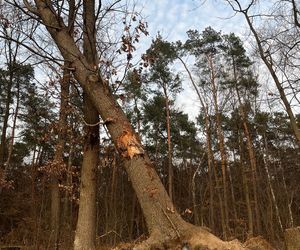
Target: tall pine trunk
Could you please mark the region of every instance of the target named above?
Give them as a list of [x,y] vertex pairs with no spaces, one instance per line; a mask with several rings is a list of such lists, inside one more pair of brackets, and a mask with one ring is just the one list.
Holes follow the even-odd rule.
[[174,174],[172,160],[172,150],[171,135],[170,112],[169,97],[168,95],[166,86],[165,83],[163,88],[165,97],[166,119],[167,134],[168,154],[168,165],[167,163],[168,169],[168,193],[171,200],[174,201],[173,192],[173,184]]
[[241,134],[240,136],[240,132],[238,137],[239,141],[239,151],[241,168],[242,176],[243,189],[244,193],[247,210],[247,214],[248,230],[248,236],[249,238],[253,236],[253,231],[254,226],[253,219],[253,215],[250,197],[249,185],[248,183],[247,172],[249,172],[249,171],[246,165],[245,167],[244,160],[244,153],[242,147],[243,144]]
[[[197,95],[204,112],[205,120],[205,127],[206,143],[208,162],[209,187],[209,227],[214,231],[215,226],[214,217],[214,186],[213,182],[214,170],[214,160],[211,142],[211,131],[210,124],[208,107],[207,106],[204,102],[200,92],[189,69],[184,61],[181,57],[177,57],[180,61],[184,67],[188,74],[190,80]],[[223,205],[219,205],[221,206],[221,214],[222,226],[224,232],[225,230],[225,220],[223,210]],[[220,204],[222,204],[222,199],[218,199],[220,200]]]
[[[56,44],[65,60],[71,63],[74,70],[73,74],[93,103],[106,125],[112,140],[121,157],[144,214],[150,236],[148,240],[139,246],[139,249],[149,249],[151,244],[156,243],[161,243],[178,238],[180,240],[189,239],[193,245],[197,239],[197,246],[209,249],[225,249],[229,246],[216,237],[205,230],[191,225],[183,220],[177,211],[172,209],[174,206],[141,143],[139,137],[134,131],[128,119],[116,101],[108,86],[103,81],[100,75],[97,65],[90,64],[85,56],[80,52],[73,39],[68,33],[66,27],[63,23],[61,18],[49,7],[49,3],[42,0],[35,0],[36,5],[39,15]],[[232,249],[243,249],[237,244],[233,243]]]
[[219,150],[221,158],[222,183],[223,187],[223,203],[224,207],[225,225],[225,230],[223,230],[223,235],[225,239],[227,239],[229,235],[229,216],[228,199],[228,195],[227,172],[227,157],[225,148],[224,137],[223,131],[221,123],[221,113],[219,108],[218,99],[218,92],[216,84],[216,75],[215,68],[212,57],[209,55],[206,56],[210,71],[210,78],[212,89],[214,110],[215,112],[215,117],[218,142]]
[[[251,176],[253,192],[254,203],[255,217],[255,221],[257,233],[260,234],[261,230],[261,221],[260,217],[258,200],[257,181],[257,170],[256,157],[251,136],[250,134],[249,127],[247,121],[247,114],[237,85],[238,81],[235,58],[232,55],[232,61],[234,78],[235,82],[235,89],[238,99],[239,109],[242,120],[243,127],[245,136],[246,136],[247,142],[247,149],[249,157],[251,169]],[[253,233],[253,231],[252,218],[250,221],[250,211],[248,207],[249,229],[249,237],[251,237]],[[249,195],[249,191],[247,183],[247,179],[244,179],[245,183],[246,201],[250,198],[246,195]],[[244,174],[244,169],[243,172]]]

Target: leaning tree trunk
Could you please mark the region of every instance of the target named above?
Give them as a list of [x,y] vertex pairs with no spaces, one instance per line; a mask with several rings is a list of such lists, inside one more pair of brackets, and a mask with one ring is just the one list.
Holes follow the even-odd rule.
[[[214,162],[212,149],[211,142],[211,133],[209,116],[208,109],[207,105],[204,102],[200,92],[194,79],[191,72],[184,61],[181,57],[177,57],[180,61],[184,67],[188,74],[190,80],[195,91],[197,95],[201,105],[204,111],[205,121],[205,129],[206,141],[207,145],[206,146],[207,150],[208,164],[209,187],[209,227],[213,232],[215,228],[214,217],[214,189],[213,182]],[[223,205],[220,205],[221,209],[221,213],[222,227],[223,231],[225,231],[225,221],[223,209]],[[218,199],[221,201],[220,204],[222,204],[222,200],[223,199]]]
[[[201,228],[195,227],[183,220],[175,209],[167,193],[148,156],[144,150],[138,137],[135,133],[128,119],[114,98],[109,88],[103,81],[99,74],[98,65],[90,64],[85,56],[80,52],[73,39],[69,34],[67,29],[62,20],[49,5],[51,5],[50,1],[39,0],[35,0],[37,11],[44,24],[58,47],[65,60],[71,63],[74,75],[95,106],[107,127],[115,146],[123,159],[125,168],[127,172],[142,208],[145,218],[150,236],[148,240],[140,245],[138,249],[149,249],[151,244],[157,243],[160,244],[172,239],[189,240],[190,244],[209,249],[228,249],[228,243],[223,242],[215,236]],[[236,243],[232,243],[232,249],[243,249],[240,245]]]
[[242,11],[241,9],[242,14],[243,14],[256,41],[258,47],[258,51],[261,58],[267,67],[274,81],[284,106],[289,117],[291,127],[295,136],[295,137],[299,147],[300,145],[300,130],[295,116],[291,107],[291,105],[286,95],[283,87],[280,81],[278,74],[276,73],[270,53],[265,52],[263,46],[263,42],[260,38],[258,33],[255,29],[252,23],[247,11]]
[[[81,172],[80,195],[78,217],[74,245],[74,250],[91,250],[95,249],[96,231],[96,187],[97,189],[96,180],[96,173],[99,162],[99,115],[97,110],[94,106],[88,95],[84,91],[84,118],[86,123],[85,130],[85,138],[83,160]],[[95,30],[95,6],[94,1],[83,1],[83,21],[84,25],[83,42],[84,55],[88,63],[96,65],[97,61]]]

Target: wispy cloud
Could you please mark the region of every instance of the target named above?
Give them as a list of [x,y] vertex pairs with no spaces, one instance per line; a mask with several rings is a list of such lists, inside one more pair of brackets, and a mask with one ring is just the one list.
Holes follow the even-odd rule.
[[208,0],[201,4],[200,1],[186,0],[182,1],[176,0],[143,0],[144,9],[143,13],[146,17],[149,24],[149,32],[152,37],[156,35],[158,31],[166,38],[170,40],[184,39],[186,31],[190,29],[194,29],[203,30],[205,27],[210,26],[217,30],[221,30],[226,33],[233,32],[242,34],[244,27],[244,22],[241,16],[234,16],[233,12],[225,1],[221,0]]
[[[156,36],[158,32],[166,39],[170,41],[185,40],[187,39],[186,32],[190,29],[196,29],[201,31],[210,26],[216,30],[225,33],[233,32],[240,35],[244,35],[245,25],[243,18],[239,15],[235,16],[229,5],[223,0],[206,0],[202,5],[200,0],[143,0],[138,3],[144,6],[142,13],[145,16],[149,26],[149,32],[150,36],[146,39],[143,39],[143,43],[140,47],[140,51],[147,49],[150,45],[152,39]],[[178,107],[189,114],[190,118],[194,119],[198,115],[200,106],[194,91],[189,87],[189,83],[185,81],[184,84],[184,90],[178,97],[176,103]]]

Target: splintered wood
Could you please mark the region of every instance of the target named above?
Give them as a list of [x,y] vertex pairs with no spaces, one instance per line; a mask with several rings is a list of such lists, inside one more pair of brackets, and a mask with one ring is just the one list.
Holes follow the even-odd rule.
[[118,139],[117,144],[122,156],[128,158],[132,159],[134,156],[139,155],[143,155],[144,153],[144,151],[141,145],[137,139],[135,135],[128,131],[124,131],[120,137]]

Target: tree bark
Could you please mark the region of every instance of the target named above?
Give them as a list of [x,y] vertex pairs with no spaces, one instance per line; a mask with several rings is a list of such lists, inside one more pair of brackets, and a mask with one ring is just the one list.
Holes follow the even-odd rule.
[[191,188],[192,186],[192,202],[193,206],[194,220],[194,224],[196,225],[200,225],[200,218],[202,219],[201,216],[199,217],[197,206],[196,191],[196,186],[195,179],[199,170],[201,166],[201,162],[200,162],[193,174],[192,178],[191,182],[192,180]]
[[[245,135],[247,139],[247,148],[249,156],[250,163],[251,169],[251,176],[253,191],[254,202],[255,216],[255,220],[257,232],[259,235],[261,231],[261,226],[259,208],[258,200],[257,183],[257,174],[256,157],[255,152],[253,146],[252,138],[251,138],[249,129],[247,121],[247,116],[241,96],[237,85],[238,83],[238,79],[236,67],[235,57],[233,56],[232,55],[232,60],[233,72],[235,84],[235,90],[237,95],[239,107],[240,115],[241,115],[244,132]],[[245,176],[245,188],[246,202],[248,202],[249,197],[249,191],[247,182],[247,178]],[[253,234],[253,224],[252,219],[250,220],[249,221],[249,226],[248,237],[251,237]],[[250,219],[250,211],[248,206],[248,218]]]
[[[96,227],[96,172],[98,164],[99,158],[99,125],[94,126],[90,126],[86,125],[86,131],[82,167],[81,171],[80,190],[80,195],[78,217],[75,236],[74,245],[74,250],[91,250],[95,249]],[[93,104],[86,95],[84,98],[84,107],[85,121],[90,124],[96,124],[99,120],[98,113]]]
[[229,235],[229,216],[228,199],[228,195],[227,172],[227,157],[225,149],[224,136],[221,124],[221,113],[219,109],[218,98],[217,88],[216,83],[216,75],[215,68],[214,66],[212,57],[210,55],[206,55],[207,60],[210,71],[210,77],[212,89],[213,99],[213,103],[215,111],[216,121],[217,133],[219,149],[221,157],[221,164],[222,176],[224,208],[225,224],[224,238],[227,239]]
[[[61,18],[56,15],[52,8],[48,6],[52,4],[43,0],[35,0],[37,10],[43,22],[59,49],[65,60],[69,62],[74,70],[73,74],[93,103],[106,125],[113,141],[123,160],[125,168],[131,181],[143,211],[150,235],[149,239],[138,247],[140,249],[149,249],[151,243],[156,242],[161,244],[171,239],[190,239],[191,244],[195,244],[196,239],[199,246],[205,246],[209,249],[225,249],[228,245],[213,235],[203,229],[195,227],[183,221],[179,214],[176,210],[172,210],[173,204],[153,167],[148,156],[144,150],[138,137],[135,133],[125,114],[117,103],[109,88],[103,81],[99,73],[97,65],[91,65],[80,51],[67,31],[66,27],[63,23]],[[234,244],[233,249],[243,249],[239,244]]]
[[243,188],[247,210],[247,214],[248,220],[247,219],[248,225],[248,238],[251,238],[253,235],[253,215],[251,203],[250,198],[250,194],[248,185],[248,181],[247,174],[248,168],[245,166],[244,161],[244,155],[242,147],[243,144],[242,139],[240,134],[240,132],[238,137],[239,139],[239,150],[241,167]]
[[267,177],[268,184],[270,191],[272,199],[275,209],[275,211],[281,233],[284,231],[282,222],[280,214],[277,200],[275,194],[273,186],[271,181],[271,177],[269,169],[269,165],[268,160],[269,162],[269,156],[267,144],[266,137],[262,138],[265,140],[265,151],[263,156],[263,160]]
[[[210,195],[209,202],[209,227],[213,230],[215,229],[214,202],[214,185],[213,181],[214,171],[214,162],[212,149],[211,140],[211,134],[208,114],[209,113],[205,112],[205,127],[206,135],[207,149],[208,165],[209,185],[209,191]],[[221,218],[223,230],[225,230],[225,222],[224,213],[221,213]],[[221,209],[223,212],[222,208]]]
[[[183,65],[188,74],[190,80],[195,91],[197,95],[201,105],[204,111],[205,121],[205,127],[206,141],[207,145],[206,146],[207,150],[208,164],[209,186],[209,194],[210,192],[209,201],[209,227],[214,231],[215,226],[214,219],[214,201],[213,203],[214,195],[213,180],[214,166],[214,162],[212,149],[211,140],[211,135],[210,122],[209,117],[208,108],[204,103],[203,99],[199,90],[189,69],[186,64],[181,57],[177,57]],[[224,231],[225,230],[225,217],[224,219],[222,215],[222,219],[221,219],[224,223],[222,223]],[[223,214],[225,213],[220,213]]]
[[167,167],[168,165],[168,193],[171,200],[172,201],[174,202],[173,191],[173,180],[174,176],[172,162],[172,147],[171,138],[170,119],[170,114],[169,97],[167,92],[167,88],[165,83],[163,89],[165,98],[166,116],[166,120],[167,134],[168,152],[168,162]]
[[[86,123],[85,128],[85,138],[83,160],[81,172],[80,195],[78,216],[74,244],[74,250],[91,250],[95,249],[96,231],[96,194],[97,190],[96,179],[96,172],[99,162],[99,114],[93,103],[86,92],[84,92],[84,118]],[[83,42],[84,56],[90,65],[97,65],[97,60],[95,30],[95,5],[94,1],[88,0],[83,2],[83,21],[84,25]]]
[[[51,220],[50,224],[51,228],[52,242],[55,249],[59,249],[59,239],[61,219],[61,192],[59,188],[59,179],[61,174],[64,169],[65,164],[63,158],[64,149],[66,141],[67,135],[67,115],[69,92],[71,75],[71,71],[69,69],[71,65],[68,61],[64,61],[63,74],[60,84],[61,89],[60,96],[60,106],[58,126],[58,139],[55,150],[54,161],[54,167],[51,178],[50,191],[51,189]],[[72,27],[72,21],[69,17],[67,30],[69,35],[71,35],[73,30]],[[72,15],[73,10],[72,5],[72,1],[70,1],[70,18]]]

